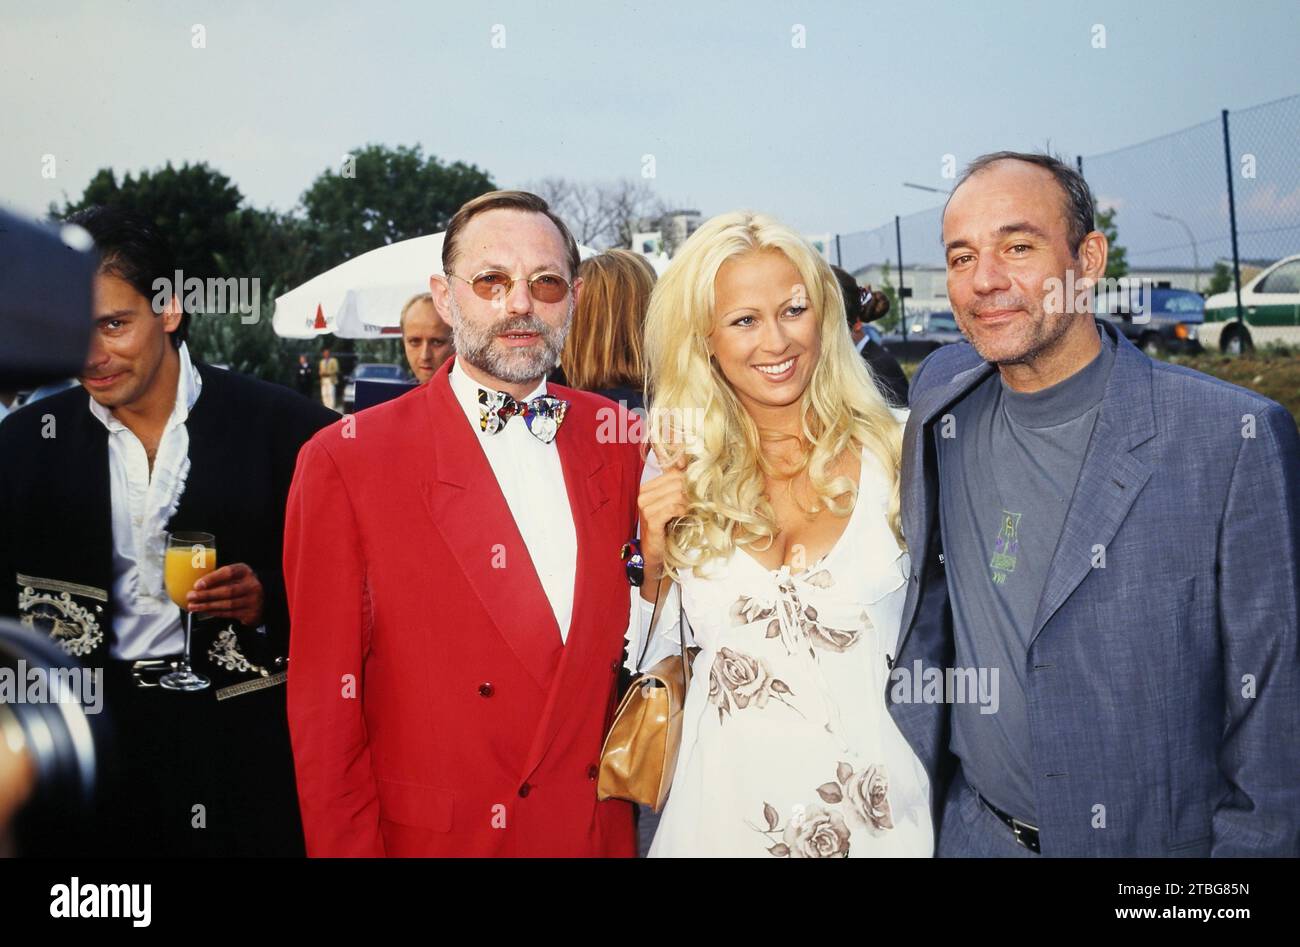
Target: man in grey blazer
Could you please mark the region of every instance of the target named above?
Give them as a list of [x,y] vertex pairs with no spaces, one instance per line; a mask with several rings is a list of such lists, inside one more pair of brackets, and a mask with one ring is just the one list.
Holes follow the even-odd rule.
[[1093,229],[1094,201],[1082,176],[1053,157],[1002,152],[978,159],[963,174],[944,211],[949,297],[966,342],[941,348],[925,360],[913,378],[903,460],[903,524],[914,565],[887,697],[893,717],[930,772],[941,856],[1173,856],[1300,855],[1300,621],[1300,438],[1291,415],[1269,399],[1185,368],[1151,360],[1091,312],[1091,288],[1106,270],[1107,239]]

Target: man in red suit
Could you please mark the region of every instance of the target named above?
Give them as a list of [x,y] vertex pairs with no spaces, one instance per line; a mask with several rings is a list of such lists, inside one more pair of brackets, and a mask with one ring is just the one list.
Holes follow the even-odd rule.
[[630,590],[618,549],[634,532],[641,460],[638,444],[608,434],[630,430],[617,405],[595,395],[545,383],[557,361],[580,288],[577,245],[565,226],[535,194],[503,191],[477,197],[458,210],[445,235],[442,274],[430,279],[435,305],[453,329],[457,354],[425,386],[323,431],[303,446],[288,503],[284,564],[291,615],[288,715],[309,856],[633,856],[636,850],[630,804],[596,801],[596,775],[604,730],[613,708]]

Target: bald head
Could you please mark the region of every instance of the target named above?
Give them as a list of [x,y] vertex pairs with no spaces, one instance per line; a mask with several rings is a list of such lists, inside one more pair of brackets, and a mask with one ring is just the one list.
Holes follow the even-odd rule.
[[401,326],[404,351],[411,370],[420,384],[426,383],[454,352],[451,327],[439,316],[429,295],[425,294],[409,303],[401,316]]

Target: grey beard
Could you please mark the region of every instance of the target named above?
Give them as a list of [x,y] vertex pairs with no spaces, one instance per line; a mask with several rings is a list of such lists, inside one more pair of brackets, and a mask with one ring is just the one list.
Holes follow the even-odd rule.
[[[571,296],[565,322],[559,329],[553,329],[534,315],[514,317],[497,324],[482,327],[472,324],[463,316],[452,293],[449,298],[453,318],[452,329],[456,356],[493,377],[512,384],[535,382],[546,376],[558,365],[574,312],[574,303]],[[543,344],[539,351],[515,351],[498,344],[496,336],[505,331],[529,331],[539,333]]]

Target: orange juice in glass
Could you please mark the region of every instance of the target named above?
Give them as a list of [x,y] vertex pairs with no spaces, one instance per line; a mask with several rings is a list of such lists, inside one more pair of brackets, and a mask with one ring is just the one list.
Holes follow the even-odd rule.
[[165,586],[172,601],[180,607],[185,608],[187,601],[186,597],[198,579],[214,570],[216,566],[216,551],[214,547],[200,544],[169,546],[166,551],[165,566]]
[[209,687],[211,682],[208,678],[193,671],[190,660],[191,638],[193,614],[186,609],[186,598],[196,582],[216,568],[216,554],[215,537],[211,534],[199,532],[178,532],[167,534],[164,568],[164,585],[172,601],[185,611],[186,632],[184,657],[177,669],[161,677],[158,684],[167,690],[196,691]]

